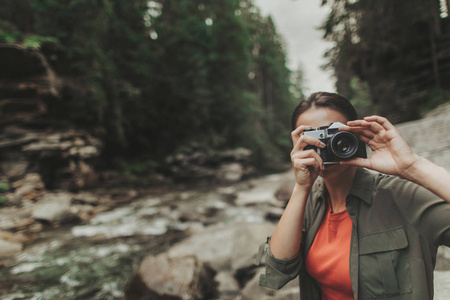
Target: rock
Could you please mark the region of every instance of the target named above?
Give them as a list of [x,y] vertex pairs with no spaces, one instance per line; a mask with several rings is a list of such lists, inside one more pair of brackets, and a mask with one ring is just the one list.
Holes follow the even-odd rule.
[[144,259],[136,275],[126,290],[125,299],[133,300],[156,299],[212,299],[217,293],[217,283],[214,279],[215,272],[206,264],[201,262],[194,256],[171,258],[165,254],[161,254],[157,256],[150,256]]
[[32,225],[35,221],[33,219],[29,218],[25,218],[23,219],[18,220],[20,221],[15,222],[14,227],[15,230],[22,230]]
[[217,190],[217,191],[219,194],[224,195],[228,197],[236,197],[237,190],[235,186],[229,186],[225,187],[219,187]]
[[260,274],[264,274],[265,270],[264,268],[260,268],[256,270],[256,271],[254,276],[244,288],[242,291],[242,300],[252,300],[256,299],[261,300],[298,300],[299,298],[299,284],[298,277],[294,279],[281,289],[279,290],[275,290],[259,286],[259,280]]
[[13,183],[12,187],[16,188],[15,193],[15,197],[18,199],[26,198],[29,199],[34,199],[43,192],[45,186],[40,175],[37,173],[29,173],[21,180]]
[[291,181],[286,181],[282,183],[276,191],[275,194],[276,199],[286,204],[287,204],[290,199],[293,189],[295,185],[295,180],[289,180]]
[[[215,271],[232,274],[234,280],[243,286],[254,274],[254,261],[258,252],[259,245],[266,241],[267,236],[271,236],[276,224],[268,223],[259,224],[255,223],[239,223],[230,225],[214,225],[202,231],[195,234],[173,246],[167,253],[170,258],[184,257],[190,255],[195,255],[200,261],[208,263]],[[234,288],[227,287],[222,289],[230,289],[226,293],[234,294]],[[221,281],[226,279],[222,278]]]
[[30,237],[25,236],[23,233],[15,233],[4,231],[0,231],[0,239],[4,241],[13,242],[13,243],[22,244],[30,241],[31,240]]
[[37,233],[42,231],[43,229],[43,225],[40,223],[35,223],[31,225],[30,225],[28,229],[29,232],[33,233]]
[[448,133],[448,128],[450,128],[450,117],[446,114],[438,115],[420,120],[398,124],[396,127],[406,141],[416,153],[442,166],[448,170],[450,170],[450,136]]
[[217,155],[219,156],[221,160],[230,161],[239,161],[243,162],[249,160],[251,155],[252,155],[252,151],[248,149],[244,148],[235,148],[237,149],[223,151],[218,153]]
[[239,206],[246,206],[264,204],[271,204],[276,205],[277,201],[274,195],[273,191],[269,190],[262,186],[258,186],[250,190],[246,190],[239,193],[234,203]]
[[92,193],[88,192],[80,192],[72,195],[72,197],[73,201],[80,202],[84,204],[88,204],[95,205],[99,202],[99,197],[96,195]]
[[24,160],[25,161],[10,161],[0,162],[0,168],[2,171],[2,173],[8,177],[12,178],[16,178],[24,176],[28,167],[30,163],[28,161]]
[[278,222],[284,212],[284,209],[279,207],[270,207],[266,209],[265,217],[268,221],[277,222]]
[[222,182],[235,182],[240,181],[244,174],[244,170],[242,165],[239,163],[231,163],[227,164],[224,164],[220,166],[217,176],[217,179]]
[[233,252],[233,238],[236,227],[234,226],[213,225],[203,231],[192,236],[173,246],[168,252],[168,256],[171,258],[182,257],[195,254],[200,261],[209,263],[216,271],[227,269],[231,264],[231,259]]
[[80,220],[84,222],[90,220],[95,214],[95,209],[93,206],[89,205],[72,205],[70,209],[70,212],[76,215]]
[[42,220],[51,223],[65,223],[73,221],[76,217],[71,210],[71,199],[70,195],[63,193],[51,193],[53,194],[48,194],[42,199],[40,203],[35,206],[32,213],[32,217],[37,220]]
[[[99,156],[101,149],[101,142],[85,131],[71,129],[72,125],[68,122],[60,120],[54,115],[59,111],[58,106],[61,101],[61,93],[64,81],[54,71],[40,50],[9,43],[0,45],[0,100],[0,165],[1,173],[7,176],[12,181],[24,176],[27,172],[39,172],[47,188],[63,188],[78,189],[92,186],[95,182],[96,177],[93,169],[94,159]],[[18,196],[23,197],[30,194],[20,190]]]
[[197,179],[204,179],[213,181],[217,180],[225,182],[233,182],[241,180],[243,176],[249,175],[254,171],[250,165],[250,157],[252,152],[247,149],[241,148],[230,150],[221,151],[207,150],[200,150],[195,148],[190,149],[186,149],[182,152],[166,158],[165,160],[170,176],[179,181]]
[[258,251],[260,245],[265,242],[268,236],[271,236],[275,228],[275,224],[270,223],[256,224],[250,224],[241,224],[236,227],[233,239],[233,250],[231,266],[233,271],[236,273],[243,269],[254,268],[254,261],[257,255]]
[[250,189],[247,189],[238,193],[235,203],[240,206],[256,205],[261,204],[268,204],[280,207],[284,207],[286,203],[282,201],[277,200],[276,195],[282,185],[283,186],[289,184],[293,181],[293,175],[292,170],[281,174],[276,174],[253,180],[252,183],[254,187]]
[[447,103],[442,104],[432,110],[428,112],[424,115],[424,119],[427,118],[444,115],[450,115],[450,103],[447,102]]
[[223,271],[218,273],[215,277],[215,279],[218,283],[218,287],[219,299],[234,299],[238,296],[240,295],[240,289],[239,285],[237,281],[234,277],[231,271]]
[[22,251],[22,244],[16,242],[8,241],[4,240],[0,238],[0,258],[13,256],[14,255]]

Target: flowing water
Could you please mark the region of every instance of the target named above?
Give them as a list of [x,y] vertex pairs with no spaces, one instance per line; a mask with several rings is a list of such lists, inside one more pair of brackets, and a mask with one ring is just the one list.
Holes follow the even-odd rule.
[[[249,205],[249,201],[264,198],[268,191],[273,195],[270,185],[283,179],[274,175],[252,185],[243,184],[224,188],[191,190],[182,192],[170,192],[164,195],[143,197],[128,204],[99,214],[90,220],[87,224],[46,229],[39,234],[37,239],[20,254],[13,258],[0,261],[0,296],[1,300],[26,299],[122,299],[128,284],[138,269],[141,262],[146,256],[161,253],[191,233],[210,225],[220,223],[228,224],[241,222],[262,223],[266,212],[263,205]],[[443,248],[439,256],[435,277],[436,300],[450,299],[450,248]],[[234,199],[240,191],[240,199]],[[240,200],[242,205],[236,205]]]
[[159,197],[148,197],[137,200],[127,205],[96,215],[88,224],[54,229],[49,228],[40,233],[38,238],[20,254],[13,259],[1,261],[0,278],[0,298],[4,300],[23,299],[122,299],[127,286],[145,256],[160,253],[186,236],[189,229],[219,222],[250,221],[264,221],[263,212],[253,208],[235,207],[225,189],[220,192],[202,190],[170,193]]

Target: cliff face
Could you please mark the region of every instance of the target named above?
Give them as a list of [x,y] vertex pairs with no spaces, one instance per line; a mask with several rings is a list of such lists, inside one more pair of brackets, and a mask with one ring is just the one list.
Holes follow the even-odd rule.
[[403,123],[396,126],[404,138],[415,152],[424,157],[444,167],[448,170],[450,170],[450,137],[449,133],[450,125],[450,103],[446,103],[438,107],[431,111],[422,119],[414,121]]
[[93,167],[96,157],[100,155],[101,142],[86,132],[58,122],[49,117],[48,111],[55,102],[65,100],[60,96],[63,82],[50,66],[46,58],[39,51],[16,45],[10,45],[0,44],[0,167],[1,181],[11,182],[21,178],[27,173],[35,172],[41,175],[47,188],[79,189],[95,184],[96,177]]

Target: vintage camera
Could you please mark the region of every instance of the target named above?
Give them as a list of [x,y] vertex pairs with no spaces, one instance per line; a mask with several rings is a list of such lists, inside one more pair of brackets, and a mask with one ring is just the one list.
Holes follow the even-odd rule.
[[360,140],[352,133],[348,131],[339,131],[339,127],[347,126],[339,122],[334,122],[329,125],[314,129],[308,129],[303,131],[304,135],[311,136],[320,140],[327,145],[324,149],[309,145],[304,148],[306,150],[313,149],[320,155],[324,162],[324,164],[334,164],[346,159],[358,157],[363,158],[367,158],[366,144]]

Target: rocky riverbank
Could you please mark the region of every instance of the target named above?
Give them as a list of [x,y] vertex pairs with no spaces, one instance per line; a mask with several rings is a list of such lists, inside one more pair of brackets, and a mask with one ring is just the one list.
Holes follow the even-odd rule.
[[[290,171],[258,178],[246,178],[246,165],[231,167],[237,162],[227,161],[228,166],[223,168],[226,181],[193,187],[174,185],[143,190],[117,189],[111,188],[73,191],[47,190],[39,173],[29,173],[22,178],[11,182],[12,188],[8,197],[8,205],[0,209],[0,297],[4,299],[142,299],[298,299],[297,280],[277,292],[259,287],[257,281],[264,268],[253,266],[259,244],[271,234],[282,212],[293,186],[293,178]],[[450,169],[450,138],[445,134],[450,125],[449,113],[441,113],[419,121],[398,125],[399,130],[416,152]],[[441,300],[450,298],[450,250],[441,246],[435,272],[435,299]],[[216,167],[215,160],[199,159],[200,155],[192,153],[171,161],[176,167],[203,161],[205,167],[197,169],[200,178],[211,178],[220,172],[210,173]],[[194,176],[183,172],[180,176]]]

